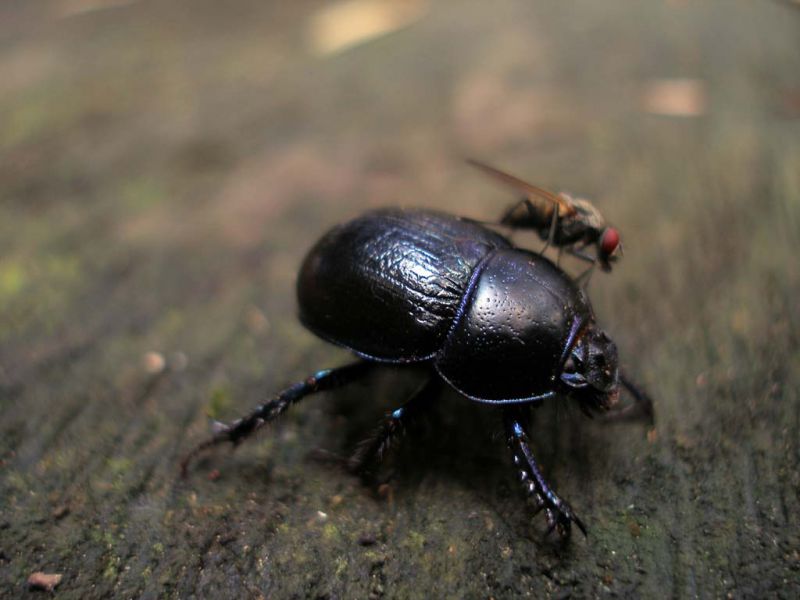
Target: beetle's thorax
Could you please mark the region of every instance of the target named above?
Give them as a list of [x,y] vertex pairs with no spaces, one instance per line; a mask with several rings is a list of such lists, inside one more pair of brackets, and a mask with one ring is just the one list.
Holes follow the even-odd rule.
[[528,401],[556,394],[560,385],[558,377],[564,358],[564,350],[574,338],[573,323],[591,321],[592,315],[587,297],[564,272],[540,255],[518,249],[498,249],[487,258],[466,294],[463,309],[454,323],[441,350],[435,360],[438,371],[450,384],[463,394],[475,400],[500,403]]

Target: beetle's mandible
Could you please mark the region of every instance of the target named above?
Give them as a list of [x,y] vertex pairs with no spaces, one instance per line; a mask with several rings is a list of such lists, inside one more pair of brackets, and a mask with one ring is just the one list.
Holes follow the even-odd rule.
[[306,395],[340,386],[356,380],[381,363],[428,365],[428,382],[410,400],[387,416],[375,438],[350,462],[356,470],[381,455],[406,421],[429,405],[441,380],[472,401],[494,404],[501,410],[508,443],[525,489],[547,516],[549,526],[567,535],[573,522],[585,533],[585,525],[547,483],[533,455],[528,438],[528,406],[552,397],[572,397],[588,412],[607,410],[617,402],[620,382],[641,402],[650,400],[619,373],[616,345],[596,324],[588,296],[566,273],[542,255],[514,246],[508,238],[472,220],[427,210],[384,209],[373,211],[329,231],[309,252],[300,270],[297,287],[300,318],[304,325],[323,339],[351,350],[360,360],[343,367],[319,371],[282,392],[241,419],[219,429],[213,437],[196,448],[183,462],[184,473],[189,460],[205,447],[228,441],[236,444]]

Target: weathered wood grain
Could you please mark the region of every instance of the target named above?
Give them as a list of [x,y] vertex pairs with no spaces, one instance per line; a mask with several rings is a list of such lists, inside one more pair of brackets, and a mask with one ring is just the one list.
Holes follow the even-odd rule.
[[[4,3],[0,14],[0,597],[22,597],[33,572],[64,574],[54,593],[60,597],[474,598],[623,596],[636,597],[797,597],[800,593],[800,334],[798,249],[800,238],[800,10],[779,2],[432,3],[402,30],[335,54],[314,53],[309,23],[324,3],[77,2]],[[374,205],[424,205],[488,220],[513,200],[463,164],[466,155],[486,160],[544,185],[592,197],[623,233],[626,256],[612,275],[595,274],[590,288],[599,319],[616,338],[625,365],[656,397],[657,425],[593,423],[568,404],[537,409],[536,444],[546,473],[591,528],[567,544],[542,540],[542,518],[531,519],[515,482],[494,412],[446,393],[430,420],[415,428],[393,460],[391,487],[378,494],[320,455],[346,455],[381,416],[417,386],[415,375],[388,371],[348,390],[309,399],[257,440],[201,459],[185,482],[177,478],[178,457],[208,433],[207,415],[231,420],[272,392],[320,367],[344,363],[348,355],[315,339],[295,322],[294,276],[303,254],[326,228]],[[693,116],[654,115],[642,103],[649,83],[666,77],[699,80],[699,95],[669,100]]]

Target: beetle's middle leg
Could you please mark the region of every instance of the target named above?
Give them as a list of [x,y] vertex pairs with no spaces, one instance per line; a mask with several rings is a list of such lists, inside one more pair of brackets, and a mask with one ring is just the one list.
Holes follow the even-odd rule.
[[348,462],[348,467],[351,472],[364,475],[367,467],[374,463],[380,463],[393,442],[403,433],[410,422],[430,406],[432,400],[437,396],[441,389],[441,381],[438,376],[432,375],[412,396],[404,405],[388,414],[381,423],[374,435],[363,441]]
[[586,527],[566,502],[559,497],[546,481],[533,455],[525,427],[526,415],[517,408],[505,408],[503,415],[504,423],[508,437],[508,444],[512,451],[515,465],[519,468],[521,481],[526,487],[526,491],[533,497],[537,504],[537,511],[544,509],[547,517],[548,525],[548,533],[557,528],[562,535],[569,535],[573,521],[583,533],[587,535]]
[[367,361],[359,361],[341,367],[319,371],[303,380],[285,389],[268,402],[258,405],[251,413],[229,425],[218,424],[217,430],[213,436],[193,449],[181,462],[181,473],[185,475],[189,464],[194,457],[207,448],[227,442],[237,445],[242,441],[264,425],[274,420],[281,415],[292,405],[308,395],[318,392],[340,387],[363,377],[375,364]]

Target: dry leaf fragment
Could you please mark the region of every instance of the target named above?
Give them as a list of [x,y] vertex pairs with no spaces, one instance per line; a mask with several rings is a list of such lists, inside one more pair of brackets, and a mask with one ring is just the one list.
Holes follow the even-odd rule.
[[29,586],[34,589],[41,589],[49,592],[53,592],[60,582],[63,576],[62,574],[50,574],[42,572],[34,572],[29,577],[27,581]]
[[308,40],[312,50],[319,55],[332,54],[387,34],[409,25],[420,18],[427,11],[424,0],[346,0],[341,2],[327,3],[313,15],[309,23]]
[[707,107],[706,87],[704,82],[696,79],[676,78],[672,79],[657,79],[649,81],[644,88],[641,99],[642,110],[649,113],[667,116],[699,116],[705,114]]
[[166,361],[162,353],[151,351],[144,354],[142,358],[142,364],[146,372],[152,374],[157,374],[162,372],[166,366]]
[[72,17],[98,11],[124,7],[134,3],[137,0],[63,0],[56,5],[58,16],[62,18]]

